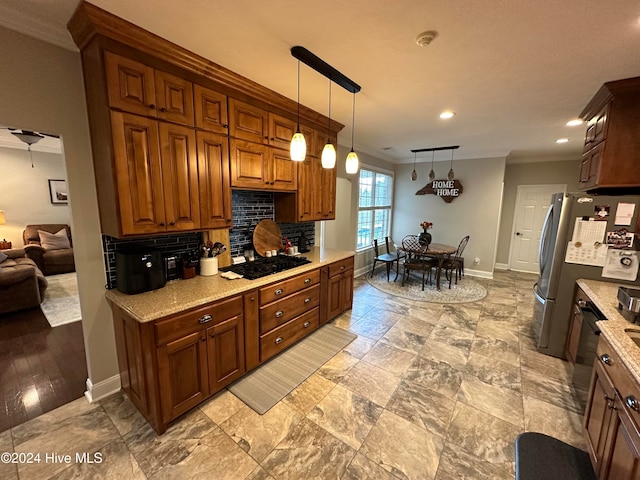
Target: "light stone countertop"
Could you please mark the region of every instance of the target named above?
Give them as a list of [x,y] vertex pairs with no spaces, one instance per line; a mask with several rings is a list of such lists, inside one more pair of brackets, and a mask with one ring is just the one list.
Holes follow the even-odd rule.
[[323,249],[314,246],[309,252],[303,254],[311,263],[253,280],[240,279],[228,280],[217,275],[211,276],[197,276],[191,279],[170,281],[163,288],[135,295],[127,295],[115,289],[107,290],[106,297],[109,301],[117,305],[138,321],[143,323],[151,321],[232,296],[282,280],[355,255],[354,251]]
[[638,383],[640,384],[640,349],[623,330],[631,328],[640,331],[640,325],[633,324],[624,318],[618,309],[617,291],[619,286],[630,286],[615,283],[592,280],[578,279],[577,283],[602,312],[608,320],[596,322],[605,338],[609,342]]

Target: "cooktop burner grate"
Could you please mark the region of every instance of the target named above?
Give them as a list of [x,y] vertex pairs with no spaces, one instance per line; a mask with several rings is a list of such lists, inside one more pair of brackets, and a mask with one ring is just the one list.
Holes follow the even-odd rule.
[[287,256],[281,255],[274,257],[257,258],[256,260],[226,267],[220,268],[221,271],[232,271],[243,276],[245,278],[251,280],[259,278],[303,265],[312,262],[305,257]]

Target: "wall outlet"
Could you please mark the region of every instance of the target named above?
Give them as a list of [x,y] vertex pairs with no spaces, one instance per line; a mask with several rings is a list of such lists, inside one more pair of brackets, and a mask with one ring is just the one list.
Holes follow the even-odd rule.
[[480,263],[480,258],[478,257],[477,256],[474,260],[474,265],[479,265]]

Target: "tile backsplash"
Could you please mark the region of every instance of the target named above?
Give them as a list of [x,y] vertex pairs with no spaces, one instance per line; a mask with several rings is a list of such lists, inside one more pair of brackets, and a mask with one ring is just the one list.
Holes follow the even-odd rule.
[[[233,256],[238,256],[243,254],[244,249],[252,243],[253,230],[262,219],[274,219],[274,204],[273,193],[269,192],[243,191],[232,191],[232,206],[233,228],[229,231],[230,245],[227,246]],[[202,242],[201,232],[189,232],[188,233],[170,234],[131,239],[120,239],[104,235],[102,237],[107,283],[107,288],[115,288],[116,282],[115,252],[119,250],[139,247],[159,249],[163,254],[181,254],[198,249]],[[304,222],[302,223],[278,223],[284,238],[290,239],[294,245],[298,245],[298,239],[303,231],[309,247],[314,246],[315,228],[315,222]]]

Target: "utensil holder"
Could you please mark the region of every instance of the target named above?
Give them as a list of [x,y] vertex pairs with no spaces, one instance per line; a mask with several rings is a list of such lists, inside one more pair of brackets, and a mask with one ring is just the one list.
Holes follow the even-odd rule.
[[212,276],[218,274],[218,258],[213,257],[200,258],[200,276]]

